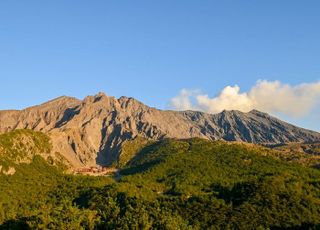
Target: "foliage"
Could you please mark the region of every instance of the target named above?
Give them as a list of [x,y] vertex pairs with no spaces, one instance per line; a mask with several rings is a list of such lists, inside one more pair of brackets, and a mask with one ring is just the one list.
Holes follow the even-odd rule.
[[27,152],[32,154],[39,153],[49,153],[52,149],[49,139],[49,137],[44,134],[40,132],[35,132],[30,130],[24,129],[20,129],[22,130],[18,130],[0,135],[0,155],[3,159],[4,156],[7,159],[13,160],[24,157]]

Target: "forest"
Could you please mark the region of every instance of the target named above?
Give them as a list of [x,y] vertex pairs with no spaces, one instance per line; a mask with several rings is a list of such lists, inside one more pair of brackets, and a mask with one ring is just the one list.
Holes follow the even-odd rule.
[[[197,138],[185,140],[170,139],[154,142],[140,141],[127,142],[123,153],[124,159],[119,157],[120,176],[109,176],[95,177],[67,174],[61,162],[35,153],[50,152],[50,139],[43,134],[26,130],[22,130],[0,135],[0,229],[320,229],[320,173],[319,169],[283,159],[273,150],[259,146],[219,141],[210,141]],[[11,166],[15,172],[9,175],[5,174]]]

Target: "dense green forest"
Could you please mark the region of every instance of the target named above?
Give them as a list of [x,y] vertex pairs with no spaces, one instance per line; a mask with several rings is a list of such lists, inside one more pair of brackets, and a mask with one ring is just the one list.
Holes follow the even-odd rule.
[[[75,176],[64,173],[63,161],[59,156],[52,158],[40,153],[50,152],[50,140],[44,134],[23,130],[0,136],[0,200],[0,229],[320,229],[320,170],[284,160],[272,150],[257,146],[216,141],[214,142],[200,139],[180,140],[169,139],[157,142],[139,140],[126,143],[125,148],[119,158],[120,176],[100,177]],[[24,160],[24,156],[28,156],[29,161]]]

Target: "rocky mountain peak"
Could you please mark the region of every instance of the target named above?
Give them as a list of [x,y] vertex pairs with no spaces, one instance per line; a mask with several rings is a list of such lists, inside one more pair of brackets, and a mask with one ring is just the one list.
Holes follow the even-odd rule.
[[269,117],[271,116],[267,113],[254,109],[250,111],[249,114],[250,114],[262,117]]
[[[71,105],[78,104],[82,101],[78,99],[73,97],[63,96],[59,96],[61,97],[58,97],[35,107],[53,107],[63,105],[67,105],[65,106]],[[29,108],[34,108],[32,107],[31,107]]]

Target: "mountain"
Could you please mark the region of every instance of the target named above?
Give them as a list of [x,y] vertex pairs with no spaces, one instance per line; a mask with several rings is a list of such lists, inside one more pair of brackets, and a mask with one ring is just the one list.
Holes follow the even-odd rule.
[[184,139],[198,137],[211,140],[239,141],[262,144],[276,144],[294,142],[315,142],[320,141],[320,134],[316,132],[297,127],[282,121],[267,114],[256,110],[246,113],[238,111],[224,111],[218,114],[210,114],[193,111],[164,111],[149,107],[132,98],[124,97],[117,98],[106,96],[103,92],[93,96],[89,96],[82,100],[63,96],[40,105],[20,110],[12,110],[0,111],[0,133],[21,129],[30,129],[43,132],[50,136],[53,148],[52,152],[60,153],[75,167],[99,165],[110,165],[118,160],[122,145],[126,141],[140,137],[151,140],[160,140],[168,138]]

